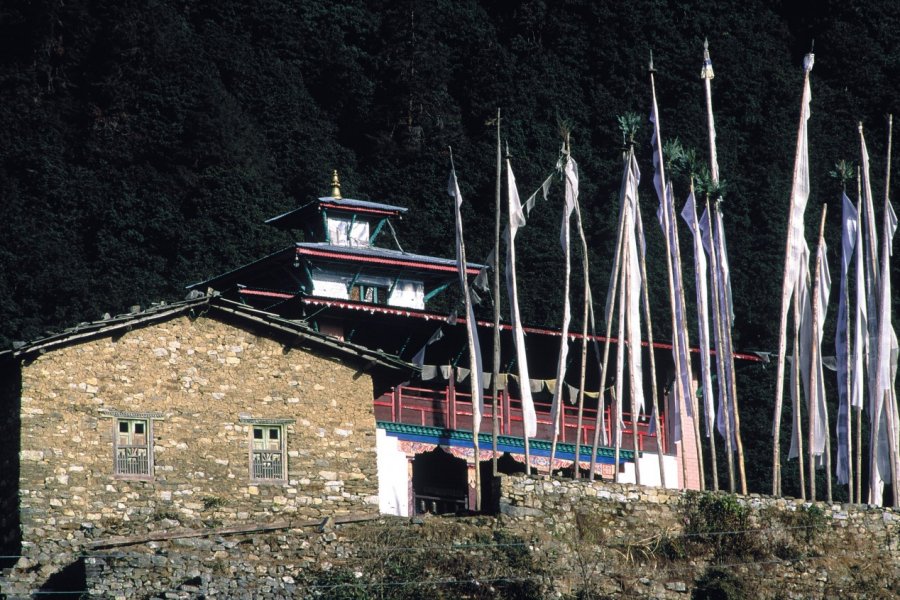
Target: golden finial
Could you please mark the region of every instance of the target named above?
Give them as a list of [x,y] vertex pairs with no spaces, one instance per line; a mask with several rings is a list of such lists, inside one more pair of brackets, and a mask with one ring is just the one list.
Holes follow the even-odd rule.
[[331,196],[335,199],[341,199],[341,195],[340,188],[341,186],[337,170],[334,170],[332,176],[332,183],[331,181],[332,189]]

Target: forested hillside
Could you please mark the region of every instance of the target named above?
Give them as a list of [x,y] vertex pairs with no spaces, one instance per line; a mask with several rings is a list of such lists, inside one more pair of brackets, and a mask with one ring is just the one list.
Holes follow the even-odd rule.
[[[897,112],[896,82],[900,79],[900,14],[893,0],[804,2],[637,0],[632,2],[439,0],[293,1],[23,0],[0,7],[0,223],[0,341],[4,345],[152,301],[181,299],[185,286],[269,253],[291,241],[261,221],[327,193],[332,168],[341,172],[344,195],[405,205],[412,209],[397,231],[405,250],[453,256],[453,226],[446,184],[451,146],[464,197],[468,252],[473,261],[486,258],[493,236],[496,109],[524,198],[555,168],[564,127],[572,131],[572,152],[579,164],[595,299],[605,297],[612,253],[623,144],[616,117],[627,112],[650,113],[649,58],[653,54],[663,135],[707,155],[704,95],[699,76],[704,38],[708,38],[716,74],[713,91],[735,298],[737,348],[770,350],[775,347],[787,213],[802,81],[801,60],[815,38],[810,139],[812,193],[806,225],[812,239],[823,202],[831,204],[827,233],[831,248],[838,248],[838,182],[828,176],[836,160],[858,161],[857,121],[865,123],[878,195],[883,193],[887,112]],[[520,279],[527,322],[559,327],[561,299],[556,275],[563,263],[558,238],[562,186],[556,185],[519,235]],[[657,336],[667,337],[665,278],[660,232],[656,226],[648,124],[637,134]],[[754,366],[739,389],[752,437],[766,439],[774,374]],[[764,463],[769,449],[761,443],[749,449],[749,459]],[[674,178],[679,208],[688,192],[685,177]]]

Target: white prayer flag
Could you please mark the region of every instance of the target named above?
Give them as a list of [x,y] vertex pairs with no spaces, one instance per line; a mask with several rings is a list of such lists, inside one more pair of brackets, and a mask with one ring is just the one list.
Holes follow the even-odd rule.
[[[525,382],[529,381],[529,374],[523,327],[520,316],[517,289],[514,241],[518,228],[525,225],[525,218],[519,196],[514,175],[509,160],[507,161],[508,203],[509,226],[507,240],[507,266],[506,270],[508,293],[510,304],[511,321],[516,350],[516,358],[519,380]],[[529,385],[520,386],[523,415],[524,433],[525,437],[530,438],[534,437],[537,432],[536,414],[531,389]]]
[[570,239],[571,235],[570,220],[578,195],[578,176],[577,165],[571,157],[567,157],[564,168],[565,186],[565,199],[560,238],[561,245],[565,256],[563,320],[561,330],[560,347],[556,375],[557,386],[553,397],[551,409],[551,419],[554,424],[555,434],[559,434],[559,413],[561,409],[561,396],[565,373],[568,351],[568,333],[571,316],[569,297],[569,289],[571,266],[571,260]]
[[891,483],[890,461],[892,453],[897,451],[891,447],[891,436],[896,440],[896,431],[889,432],[890,419],[895,419],[896,413],[894,406],[895,396],[894,384],[896,370],[898,347],[897,340],[891,321],[891,298],[890,257],[892,253],[892,240],[897,228],[897,217],[890,202],[886,202],[884,214],[883,239],[878,307],[878,335],[877,339],[875,401],[870,418],[872,423],[870,439],[870,445],[873,453],[870,470],[870,504],[882,505],[883,483]]
[[838,442],[836,468],[836,475],[839,484],[845,484],[849,482],[850,463],[851,459],[848,420],[850,410],[852,369],[851,358],[852,348],[848,345],[849,335],[849,270],[857,238],[858,222],[858,212],[845,193],[842,196],[842,224],[841,269],[840,285],[835,343],[839,403],[837,425],[837,438]]
[[475,315],[467,279],[467,266],[465,252],[461,212],[462,198],[455,171],[452,169],[448,188],[448,192],[455,200],[456,250],[457,266],[466,309],[466,326],[470,368],[473,373],[473,379],[470,383],[472,402],[472,417],[473,437],[477,439],[484,410],[483,399],[483,365]]
[[710,344],[709,335],[709,318],[707,274],[707,262],[703,246],[702,236],[696,210],[695,195],[691,192],[682,211],[681,215],[692,233],[694,256],[695,286],[696,290],[698,319],[699,345],[701,364],[701,385],[704,407],[707,438],[711,435],[714,427],[715,413],[712,390]]

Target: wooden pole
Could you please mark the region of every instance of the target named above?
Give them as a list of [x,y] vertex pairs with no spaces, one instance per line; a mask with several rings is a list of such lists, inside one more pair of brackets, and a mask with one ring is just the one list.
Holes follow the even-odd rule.
[[[856,408],[856,444],[855,495],[854,493],[856,503],[862,504],[861,486],[862,476],[862,406]],[[863,208],[862,203],[861,179],[860,168],[858,165],[857,170],[857,204],[860,217],[861,217]],[[864,246],[861,234],[862,230],[861,219],[858,225],[857,252],[864,252]],[[856,377],[863,377],[863,373],[858,373]],[[857,349],[857,352],[862,352],[862,349]],[[848,436],[848,444],[850,443],[849,434]],[[859,327],[858,322],[854,327]]]
[[[637,428],[638,428],[639,411],[637,405],[637,397],[635,393],[635,372],[634,365],[629,363],[628,373],[630,402],[632,421],[632,444],[635,474],[635,484],[641,485],[641,477],[639,463],[639,449]],[[631,265],[630,261],[623,261],[624,282],[623,289],[622,306],[620,309],[620,319],[624,321],[623,317],[625,312],[625,308],[631,306],[631,279],[634,275],[631,272]],[[619,347],[624,347],[623,339],[620,334],[620,342]],[[620,321],[620,332],[623,331],[623,325]],[[639,340],[637,351],[641,351]],[[627,340],[630,346],[631,340]]]
[[[578,479],[580,475],[580,453],[585,389],[587,354],[588,330],[589,314],[591,302],[589,276],[588,248],[584,232],[580,208],[580,203],[576,202],[575,209],[577,226],[582,249],[583,267],[584,293],[581,359],[581,365],[579,385],[578,405],[573,475],[573,479]],[[598,409],[598,423],[600,413]]]
[[[590,467],[589,480],[593,481],[596,462],[596,458],[603,421],[602,409],[606,384],[613,311],[615,304],[615,298],[618,284],[624,237],[625,219],[625,211],[620,208],[620,212],[616,246],[614,253],[613,267],[611,271],[605,315],[606,328],[605,333],[605,341],[601,368],[597,420],[593,437]],[[625,161],[626,173],[630,166],[634,151],[632,146],[626,154]],[[628,176],[627,174],[623,180],[623,194]]]
[[799,327],[800,319],[798,303],[794,302],[794,320],[793,363],[792,370],[796,368],[798,376],[793,381],[793,406],[794,430],[796,433],[797,453],[801,500],[806,500],[806,488],[805,463],[803,447],[801,404],[801,381],[799,355]]
[[[674,281],[674,258],[670,241],[672,228],[670,222],[671,216],[668,210],[663,210],[663,224],[666,252],[666,259],[672,327],[673,345],[676,349],[674,356],[676,377],[675,385],[676,391],[676,402],[680,404],[679,410],[688,410],[689,392],[684,386],[684,375],[679,355],[682,350],[679,338],[683,335],[676,316],[679,305],[676,297]],[[655,128],[655,149],[663,199],[667,192],[661,141],[658,123]],[[656,104],[654,72],[651,63],[650,74],[650,79],[654,105]],[[682,442],[682,456],[684,453],[684,446]],[[698,459],[701,454],[698,447]],[[686,433],[682,431],[683,440]],[[685,463],[683,455],[682,466]],[[684,483],[687,487],[686,477]],[[664,199],[662,203],[667,204]]]
[[[704,85],[707,113],[709,150],[710,174],[713,185],[719,187],[719,173],[717,159],[716,140],[711,90],[711,80],[715,77],[708,49],[708,41],[704,39],[704,62],[701,71],[701,77],[704,81]],[[715,442],[715,432],[710,432],[710,451],[714,490],[718,491],[719,487],[718,481],[717,462]],[[707,355],[705,359],[709,360],[708,349],[706,349]],[[693,176],[691,182],[691,188],[693,193]],[[714,399],[710,399],[714,406]],[[710,384],[710,395],[712,389]]]
[[639,239],[638,250],[642,280],[642,294],[647,333],[651,373],[652,415],[654,420],[654,427],[657,433],[657,444],[658,462],[661,485],[664,489],[667,485],[663,461],[664,449],[661,442],[663,438],[659,418],[658,385],[655,361],[655,357],[647,275],[643,224],[640,210],[636,207],[636,222]]
[[[779,341],[776,380],[776,393],[774,413],[773,440],[773,495],[781,496],[780,438],[783,398],[786,342],[786,336],[788,304],[790,300],[789,276],[791,256],[791,233],[794,227],[794,212],[792,208],[794,201],[794,194],[792,189],[791,199],[789,207],[789,218],[785,249],[785,266],[783,278],[782,301],[779,330]],[[806,115],[805,107],[808,100],[805,93],[808,85],[810,64],[809,69],[804,68],[804,92],[801,104],[800,126],[798,128],[797,151],[805,140],[804,136]],[[795,160],[792,182],[796,183],[800,174],[800,158],[799,153]]]
[[[737,398],[736,377],[734,361],[731,316],[727,301],[730,296],[727,292],[728,280],[720,281],[721,288],[726,291],[725,295],[726,303],[722,324],[727,354],[724,359],[728,361],[728,367],[726,371],[730,388],[730,399],[733,417],[732,423],[734,434],[741,490],[742,494],[747,495],[747,488],[742,439],[740,428],[740,416]],[[721,250],[722,254],[719,258],[719,265],[726,259],[724,255],[724,249],[721,212],[721,204],[722,200],[720,196],[716,204],[716,224],[717,252]]]
[[[617,484],[619,480],[619,464],[620,458],[622,433],[621,429],[622,419],[624,373],[625,323],[625,316],[627,281],[628,274],[627,261],[623,259],[621,269],[622,284],[619,289],[618,330],[615,396],[615,439],[614,443],[615,453],[615,475],[614,480]],[[626,215],[626,229],[629,225]]]
[[496,123],[497,144],[496,163],[496,191],[495,214],[494,256],[493,283],[494,308],[493,317],[493,344],[492,377],[491,389],[492,395],[492,473],[495,478],[498,474],[498,437],[499,431],[498,408],[498,384],[501,355],[500,328],[500,311],[501,307],[499,266],[500,262],[501,196],[502,161],[501,154],[500,125],[500,111],[498,107]]
[[[716,356],[718,389],[719,395],[723,396],[726,400],[723,404],[724,412],[722,416],[725,427],[726,462],[729,479],[729,489],[730,493],[735,493],[735,483],[733,441],[730,412],[728,408],[729,402],[727,401],[728,394],[727,387],[728,377],[726,376],[725,355],[728,351],[725,347],[724,340],[722,308],[720,304],[718,258],[715,248],[710,252],[712,281],[713,319],[715,329],[715,335],[718,342],[716,346]],[[712,228],[712,222],[715,218],[710,211],[708,195],[706,196],[705,207],[710,219]]]
[[[554,418],[549,470],[549,474],[552,475],[559,435],[560,421],[565,425],[564,417],[564,392],[566,364],[562,361],[558,366],[557,372],[556,389],[554,395],[554,400],[557,405],[557,410]],[[571,265],[570,260],[570,246],[564,249],[566,255],[564,293],[564,304],[568,307]],[[568,344],[568,325],[569,313],[564,311],[563,324],[561,335],[560,359]],[[570,158],[569,134],[565,134],[564,151],[567,163]],[[566,215],[566,208],[564,207],[564,219],[563,223],[564,231],[568,232],[570,215]],[[566,243],[570,242],[567,232]]]
[[818,249],[816,257],[814,274],[811,291],[812,311],[810,361],[810,379],[808,389],[808,427],[809,487],[810,493],[809,498],[811,502],[816,502],[815,450],[814,446],[816,422],[818,418],[818,380],[819,344],[818,323],[820,306],[818,291],[822,268],[821,252],[824,241],[824,228],[827,211],[827,204],[824,204],[822,212],[818,242]]
[[[897,426],[900,421],[900,414],[898,414],[897,400],[893,389],[889,390],[887,407],[888,411],[889,441],[891,452],[892,489],[893,507],[900,507],[900,494],[898,490],[900,486],[897,478],[900,471],[900,456],[898,456],[898,433]],[[888,114],[888,132],[885,187],[884,216],[885,222],[887,222],[890,205],[890,186],[892,154],[892,126],[893,122],[892,115]],[[889,230],[885,227],[885,237],[886,253],[882,260],[889,261],[890,249]]]

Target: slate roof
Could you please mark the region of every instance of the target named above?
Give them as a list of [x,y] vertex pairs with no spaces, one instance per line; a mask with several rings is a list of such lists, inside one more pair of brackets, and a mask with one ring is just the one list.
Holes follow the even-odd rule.
[[387,353],[340,340],[312,329],[305,322],[288,319],[223,298],[216,293],[208,295],[193,291],[185,300],[169,304],[157,303],[146,309],[104,318],[98,321],[80,323],[72,328],[26,343],[16,343],[12,349],[0,352],[0,359],[28,360],[49,351],[103,337],[114,335],[184,315],[195,317],[206,314],[258,327],[293,347],[310,349],[353,362],[366,369],[374,367],[394,372],[399,376],[407,375],[417,370],[415,366]]

